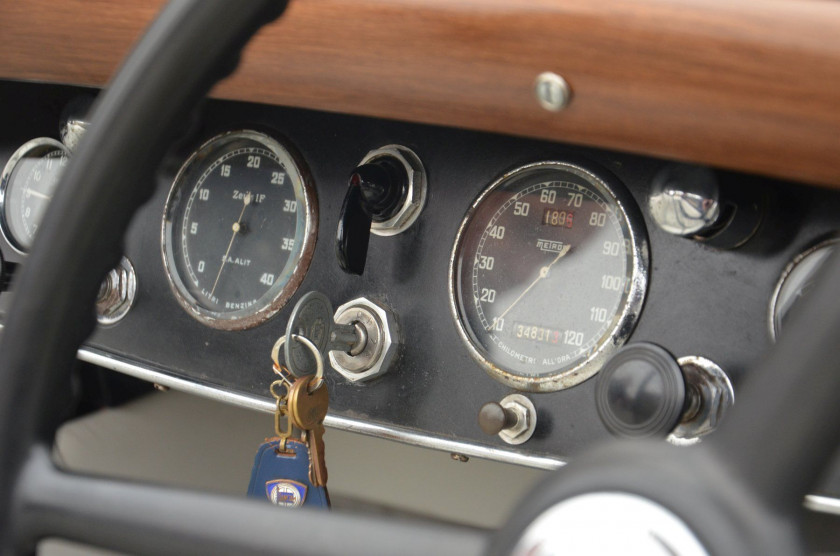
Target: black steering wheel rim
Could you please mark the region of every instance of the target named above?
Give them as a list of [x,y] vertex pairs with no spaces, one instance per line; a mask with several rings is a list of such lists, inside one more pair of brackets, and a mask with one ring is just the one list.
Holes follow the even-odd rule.
[[[0,554],[30,553],[39,539],[55,537],[132,553],[201,553],[210,554],[287,552],[296,554],[345,553],[371,553],[401,535],[412,540],[411,552],[430,553],[450,544],[472,554],[482,548],[485,537],[474,532],[432,524],[391,524],[385,533],[373,534],[378,520],[336,515],[318,517],[330,521],[330,535],[290,535],[278,542],[276,509],[247,500],[74,475],[55,468],[50,458],[50,447],[67,405],[68,386],[76,351],[95,327],[94,301],[101,279],[120,259],[123,235],[136,209],[149,198],[155,184],[154,173],[189,111],[215,82],[235,70],[242,47],[261,26],[277,18],[287,6],[285,1],[174,0],[158,16],[93,108],[92,123],[66,172],[44,219],[30,256],[15,283],[15,300],[5,323],[0,371],[0,521]],[[289,531],[303,531],[314,522],[307,512],[292,512],[282,520]],[[352,548],[345,545],[347,538],[357,539]]]
[[[101,279],[120,257],[122,238],[134,211],[151,195],[156,169],[185,114],[214,83],[235,69],[241,48],[260,27],[283,12],[286,2],[270,0],[236,3],[225,0],[174,0],[152,25],[95,107],[91,128],[63,178],[63,183],[51,204],[28,261],[16,283],[16,294],[1,344],[0,399],[0,553],[29,552],[40,538],[56,536],[118,550],[155,553],[206,552],[372,553],[397,545],[402,553],[475,553],[484,549],[487,537],[475,531],[428,523],[407,523],[334,514],[313,516],[304,510],[283,515],[286,531],[304,531],[315,523],[331,532],[325,536],[265,534],[277,527],[276,510],[244,500],[71,475],[54,468],[48,452],[66,403],[65,393],[76,351],[95,326],[94,301]],[[738,478],[767,511],[767,519],[788,512],[811,486],[840,440],[840,407],[830,395],[840,388],[840,351],[829,331],[840,327],[840,258],[834,258],[822,283],[801,315],[821,327],[817,332],[795,323],[762,370],[762,375],[741,398],[728,425],[705,448],[681,451],[681,461],[701,460],[705,462],[726,460],[721,477]],[[605,459],[604,466],[615,470],[615,458],[628,457],[644,468],[645,457],[631,455],[639,449],[619,446],[591,459]],[[810,409],[809,414],[786,423],[765,407],[790,402]],[[802,380],[790,380],[788,369],[803,366],[817,367]],[[524,525],[514,522],[500,538],[514,538]],[[785,453],[774,456],[768,445],[780,441]],[[772,470],[755,472],[756,463],[768,461]],[[657,457],[665,448],[660,445],[646,457]],[[807,457],[795,458],[807,447]]]

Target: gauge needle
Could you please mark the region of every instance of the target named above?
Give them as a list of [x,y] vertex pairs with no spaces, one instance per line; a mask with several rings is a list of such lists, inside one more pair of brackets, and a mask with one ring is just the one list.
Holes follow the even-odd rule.
[[558,253],[554,260],[548,265],[540,269],[539,275],[507,308],[503,313],[494,319],[490,327],[486,328],[488,332],[495,328],[497,322],[504,318],[508,312],[512,310],[525,296],[529,291],[548,275],[550,268],[564,256],[565,256],[570,249],[571,245],[564,245]]
[[34,196],[47,200],[51,200],[51,196],[41,193],[32,189],[26,189],[25,192],[27,197],[30,196]]
[[243,206],[237,221],[232,226],[233,233],[224,255],[222,259],[222,263],[219,270],[212,289],[209,295],[212,298],[229,255],[233,243],[237,234],[241,229],[241,221],[246,208],[251,202],[251,195],[250,192],[244,196]]

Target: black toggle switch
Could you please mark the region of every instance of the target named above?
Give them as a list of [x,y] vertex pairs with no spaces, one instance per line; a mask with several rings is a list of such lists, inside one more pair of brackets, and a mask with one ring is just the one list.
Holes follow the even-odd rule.
[[395,216],[406,201],[408,190],[409,177],[404,165],[394,157],[382,156],[366,164],[358,166],[351,175],[348,189],[340,214],[336,240],[336,254],[341,268],[348,273],[361,275],[364,270],[370,237],[371,222],[384,222]]
[[686,385],[684,375],[676,359],[666,350],[654,344],[641,342],[626,346],[609,361],[600,372],[596,386],[596,408],[603,423],[614,435],[622,437],[666,437],[680,422],[686,403]]

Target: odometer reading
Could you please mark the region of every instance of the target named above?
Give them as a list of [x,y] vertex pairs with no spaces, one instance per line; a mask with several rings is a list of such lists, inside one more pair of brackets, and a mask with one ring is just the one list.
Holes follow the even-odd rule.
[[544,210],[542,222],[543,225],[558,227],[563,227],[571,229],[573,227],[574,217],[574,212],[571,211],[561,210],[554,208],[545,208]]
[[496,378],[523,390],[542,391],[556,390],[576,384],[595,373],[606,356],[626,339],[640,309],[645,286],[646,244],[625,211],[626,200],[620,201],[613,187],[582,168],[567,163],[540,163],[517,169],[491,186],[479,197],[462,225],[453,255],[452,274],[453,305],[460,330],[476,359]]
[[176,296],[189,313],[206,324],[219,328],[238,329],[255,325],[274,314],[293,293],[306,271],[314,244],[315,206],[300,170],[288,151],[274,139],[257,132],[243,131],[218,136],[203,146],[188,160],[176,179],[168,200],[163,229],[164,259]]

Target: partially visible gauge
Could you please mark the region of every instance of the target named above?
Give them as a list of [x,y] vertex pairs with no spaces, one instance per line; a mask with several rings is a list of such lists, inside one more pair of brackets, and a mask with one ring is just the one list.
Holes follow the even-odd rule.
[[450,264],[450,302],[459,330],[473,357],[494,378],[517,389],[531,391],[555,391],[578,384],[595,374],[631,333],[641,310],[647,285],[648,245],[638,208],[620,183],[603,172],[600,176],[580,166],[566,162],[540,162],[515,169],[485,189],[473,203],[459,229]]
[[6,165],[0,178],[0,229],[10,245],[20,253],[26,253],[30,249],[39,226],[57,185],[59,177],[67,163],[69,151],[62,143],[50,138],[38,138],[27,142],[14,153]]
[[792,310],[801,298],[805,297],[813,286],[819,270],[840,241],[840,237],[832,237],[817,244],[796,256],[784,269],[771,299],[769,314],[769,327],[771,338],[775,341],[782,330]]
[[176,176],[165,206],[162,230],[162,247],[164,264],[175,296],[184,309],[196,319],[211,327],[230,330],[245,329],[259,324],[274,315],[289,299],[302,281],[311,261],[317,234],[317,203],[314,191],[301,162],[277,140],[256,131],[245,130],[221,134],[209,140],[190,157]]

